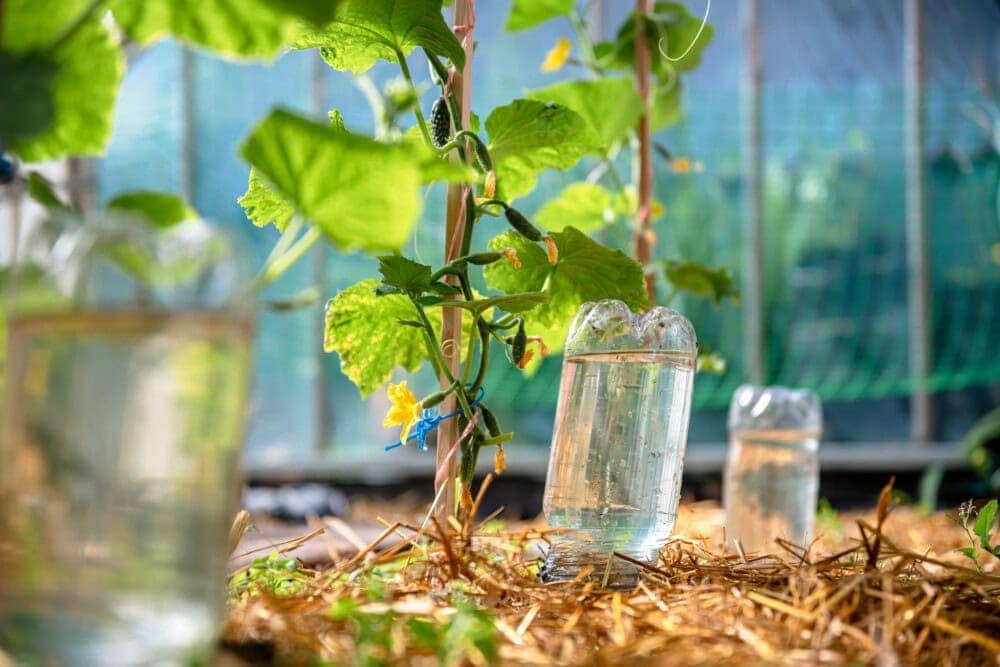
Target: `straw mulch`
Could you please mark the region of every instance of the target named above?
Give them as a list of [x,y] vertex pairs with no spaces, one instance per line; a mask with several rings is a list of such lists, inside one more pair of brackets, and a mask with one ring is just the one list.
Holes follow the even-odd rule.
[[[807,551],[790,544],[777,545],[775,555],[721,554],[723,516],[716,504],[683,504],[674,538],[663,551],[659,564],[643,571],[639,585],[631,592],[604,592],[592,583],[540,584],[535,576],[548,533],[543,526],[528,524],[496,532],[486,523],[455,525],[447,532],[431,521],[423,528],[403,522],[386,523],[385,533],[362,551],[321,571],[303,570],[303,588],[295,595],[242,594],[232,599],[222,640],[234,652],[284,664],[311,664],[324,660],[339,664],[485,664],[490,662],[540,664],[806,664],[829,663],[995,665],[1000,651],[1000,562],[983,553],[983,573],[953,549],[969,542],[951,514],[921,515],[912,508],[891,508],[888,486],[874,512],[839,516],[844,535],[833,525]],[[457,619],[470,604],[488,612],[487,631],[463,642]],[[440,645],[429,643],[417,630],[431,626],[451,629]],[[396,545],[379,551],[388,536],[401,538]]]

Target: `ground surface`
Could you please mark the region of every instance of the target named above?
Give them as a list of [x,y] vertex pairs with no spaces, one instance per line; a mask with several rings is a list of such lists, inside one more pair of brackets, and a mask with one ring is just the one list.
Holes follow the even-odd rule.
[[[953,511],[924,516],[911,507],[891,508],[886,496],[879,511],[827,516],[819,527],[822,537],[805,553],[791,545],[777,546],[774,556],[721,554],[723,513],[714,502],[682,505],[674,536],[657,565],[644,570],[635,591],[603,592],[599,581],[543,585],[537,581],[538,555],[544,551],[548,535],[541,524],[469,523],[446,532],[410,509],[391,516],[392,507],[369,507],[349,522],[315,521],[311,532],[250,534],[235,553],[243,554],[234,583],[223,642],[248,662],[309,664],[324,660],[342,664],[489,664],[705,664],[762,663],[996,664],[1000,650],[1000,561],[981,550],[982,572],[954,549],[970,544]],[[297,565],[283,556],[252,562],[277,546],[311,565]]]

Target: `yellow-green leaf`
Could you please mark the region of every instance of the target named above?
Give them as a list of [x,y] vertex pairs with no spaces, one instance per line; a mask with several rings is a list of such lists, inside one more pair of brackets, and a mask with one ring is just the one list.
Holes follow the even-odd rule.
[[322,230],[332,243],[343,250],[360,249],[371,251],[399,249],[407,240],[422,207],[418,192],[422,172],[411,148],[402,144],[385,144],[305,119],[286,110],[276,110],[257,126],[242,146],[241,153],[277,193],[293,205],[308,219]]
[[415,309],[407,297],[400,295],[376,296],[375,290],[380,281],[372,279],[361,282],[342,291],[326,305],[324,348],[326,352],[337,352],[341,362],[341,369],[357,386],[362,396],[366,396],[390,380],[396,366],[412,373],[418,369],[426,356],[425,339],[420,329],[399,324],[399,319],[412,320],[416,317]]
[[293,42],[293,47],[298,49],[319,48],[324,59],[334,68],[360,74],[371,68],[380,59],[395,61],[398,53],[409,55],[418,45],[437,56],[448,58],[460,69],[464,66],[465,54],[461,45],[441,14],[441,0],[344,0],[337,9],[333,22],[321,29],[305,28]]
[[620,299],[637,311],[648,307],[643,269],[637,262],[620,251],[606,248],[572,227],[551,234],[559,250],[559,257],[555,266],[549,265],[546,252],[510,230],[489,241],[489,247],[495,251],[514,246],[522,263],[522,269],[515,269],[506,262],[498,262],[487,267],[484,272],[488,286],[510,294],[543,291],[549,292],[549,301],[524,314],[530,333],[542,336],[553,351],[563,348],[566,330],[579,307],[585,302],[606,299]]
[[279,232],[284,232],[295,212],[295,207],[271,189],[260,176],[255,168],[251,168],[249,176],[247,192],[239,198],[238,202],[249,219],[259,228],[273,223]]

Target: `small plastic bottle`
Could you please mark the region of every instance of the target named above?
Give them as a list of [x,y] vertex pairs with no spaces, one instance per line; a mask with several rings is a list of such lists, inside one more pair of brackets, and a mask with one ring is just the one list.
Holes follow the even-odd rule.
[[642,315],[633,313],[623,301],[611,300],[583,304],[573,322],[566,341],[561,384],[544,501],[544,511],[550,527],[560,529],[551,536],[551,548],[540,575],[543,581],[574,580],[584,568],[593,567],[589,579],[609,588],[630,588],[635,585],[639,567],[614,555],[615,551],[642,562],[655,563],[675,524],[690,412],[696,345],[695,333],[689,321],[669,308],[654,308]]
[[726,513],[726,547],[735,552],[737,540],[744,552],[777,550],[776,538],[782,538],[806,547],[812,540],[819,482],[818,446],[822,425],[821,405],[818,396],[809,390],[797,390],[780,387],[762,387],[747,384],[737,388],[731,402],[728,421],[730,439],[723,485],[723,496]]

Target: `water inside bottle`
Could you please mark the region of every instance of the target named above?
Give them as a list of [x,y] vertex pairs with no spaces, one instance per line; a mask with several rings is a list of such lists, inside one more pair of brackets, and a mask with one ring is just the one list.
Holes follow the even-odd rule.
[[582,566],[593,565],[599,578],[609,575],[622,581],[604,582],[625,587],[634,581],[610,555],[616,551],[646,562],[653,562],[673,529],[677,510],[695,364],[693,354],[645,350],[581,354],[565,358],[543,510],[551,527],[569,531],[556,535],[542,577],[547,580],[574,578]]
[[180,662],[212,641],[223,605],[227,531],[238,499],[240,460],[252,326],[247,320],[206,313],[129,313],[63,314],[16,319],[9,321],[0,476],[0,647],[29,664],[155,664]]
[[724,486],[724,504],[727,512],[726,533],[727,548],[733,550],[738,539],[744,551],[774,551],[778,549],[775,539],[779,537],[801,545],[808,545],[812,537],[818,490],[817,435],[815,431],[787,430],[733,431]]

